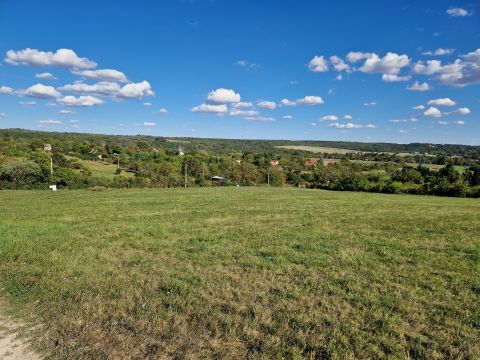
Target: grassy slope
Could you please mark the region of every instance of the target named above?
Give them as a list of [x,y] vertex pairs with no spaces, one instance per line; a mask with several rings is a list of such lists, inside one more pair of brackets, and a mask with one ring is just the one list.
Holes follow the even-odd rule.
[[320,357],[349,358],[385,357],[402,358],[480,357],[479,315],[480,205],[479,200],[289,189],[221,188],[110,191],[0,192],[0,291],[17,307],[34,312],[45,326],[37,340],[40,346],[54,349],[57,358],[143,358],[147,357],[208,358],[279,358]]

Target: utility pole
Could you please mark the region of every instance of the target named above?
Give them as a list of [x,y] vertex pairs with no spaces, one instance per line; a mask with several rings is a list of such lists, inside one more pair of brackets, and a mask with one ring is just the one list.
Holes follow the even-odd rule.
[[270,185],[270,171],[268,168],[267,175],[267,183],[269,187]]
[[120,154],[114,153],[115,156],[117,156],[117,166],[119,169],[120,165],[119,160]]
[[187,188],[187,164],[185,161],[184,176],[184,187]]
[[53,174],[53,159],[54,158],[50,157],[50,173]]

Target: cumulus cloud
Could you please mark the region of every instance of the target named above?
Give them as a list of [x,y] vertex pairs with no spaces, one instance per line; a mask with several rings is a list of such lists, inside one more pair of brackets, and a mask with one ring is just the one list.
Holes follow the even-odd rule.
[[377,102],[373,101],[369,102],[365,102],[363,105],[367,107],[376,106],[377,104]]
[[319,105],[324,103],[323,99],[319,96],[313,96],[309,95],[311,96],[306,96],[300,99],[296,99],[298,100],[295,102],[307,105]]
[[145,126],[154,126],[157,124],[154,122],[146,121],[142,124]]
[[308,69],[313,72],[324,72],[328,71],[328,65],[327,60],[323,57],[325,56],[314,56],[316,57],[312,58],[308,64]]
[[229,113],[230,116],[254,116],[259,114],[259,112],[255,110],[246,110],[232,109]]
[[272,110],[276,108],[276,103],[272,101],[261,101],[257,103],[257,106],[264,109],[268,109]]
[[160,108],[160,109],[154,112],[157,114],[164,114],[168,113],[168,110],[164,108]]
[[236,93],[231,89],[219,88],[217,89],[209,92],[207,98],[208,102],[219,104],[236,103],[240,102],[241,98],[240,94]]
[[77,97],[69,95],[59,99],[57,99],[58,102],[66,106],[73,107],[90,107],[98,105],[103,104],[103,100],[100,99],[90,95]]
[[48,72],[43,72],[45,73],[39,73],[35,75],[35,77],[40,79],[55,80],[57,79],[54,75]]
[[382,80],[386,82],[397,82],[406,81],[410,80],[411,76],[407,75],[408,76],[401,76],[394,74],[383,74],[382,76]]
[[247,70],[256,69],[260,67],[260,65],[246,60],[238,60],[235,64],[241,67],[242,67]]
[[40,98],[57,98],[61,96],[61,93],[57,91],[54,87],[50,86],[48,86],[38,83],[28,88],[24,91],[21,92],[21,95],[26,96]]
[[216,104],[218,105],[212,104],[208,104],[204,103],[200,105],[192,108],[190,111],[196,113],[208,113],[219,114],[223,114],[228,112],[227,106],[224,104]]
[[352,120],[352,116],[347,114],[347,115],[344,116],[344,119],[347,120]]
[[426,116],[432,117],[436,117],[437,118],[442,116],[442,114],[439,109],[438,109],[435,107],[431,107],[425,111],[424,114]]
[[97,70],[86,70],[74,72],[74,73],[83,77],[99,81],[108,81],[126,83],[129,81],[124,73],[114,69],[99,69]]
[[6,86],[1,86],[0,89],[0,94],[4,94],[13,95],[15,94],[15,90],[13,88]]
[[234,103],[230,106],[232,106],[232,108],[246,108],[254,106],[252,102],[236,102],[238,103]]
[[411,122],[409,123],[414,123],[418,122],[418,119],[414,117],[410,117],[412,118],[404,119],[393,119],[389,120],[389,122],[396,123],[406,123]]
[[280,101],[280,103],[284,106],[296,106],[296,102],[294,101],[292,101],[288,99],[285,98]]
[[1,114],[0,112],[0,119],[3,119],[7,118],[7,114],[2,112]]
[[424,110],[425,108],[425,106],[423,105],[418,105],[412,108],[415,110]]
[[324,121],[337,121],[338,119],[338,117],[334,115],[326,115],[319,119],[321,120]]
[[130,83],[123,86],[118,93],[118,97],[122,98],[131,99],[140,99],[145,97],[154,96],[154,93],[149,82],[145,80],[138,83]]
[[144,101],[143,106],[148,107],[152,106],[153,104],[150,102],[145,102]]
[[422,55],[427,55],[431,56],[433,55],[438,56],[442,56],[451,55],[455,50],[453,49],[439,48],[433,51],[431,51],[423,52]]
[[372,54],[367,52],[349,52],[347,55],[347,60],[351,63],[355,63],[363,59],[365,59],[369,58]]
[[148,81],[144,81],[137,83],[131,83],[127,84],[122,87],[116,82],[102,81],[94,84],[86,84],[82,82],[72,83],[74,84],[68,84],[60,88],[62,91],[103,96],[125,99],[141,99],[145,97],[154,96],[154,92],[152,91],[150,83]]
[[294,117],[291,115],[285,115],[281,117],[285,120],[292,120]]
[[334,70],[338,72],[345,71],[350,71],[350,67],[346,62],[345,64],[344,60],[339,57],[335,55],[330,57],[330,61],[333,66]]
[[418,91],[422,92],[430,90],[430,87],[428,83],[426,82],[420,83],[419,81],[415,81],[414,84],[411,85],[407,87],[407,90],[414,91]]
[[375,128],[378,127],[372,124],[365,124],[367,125],[349,123],[343,124],[337,123],[333,123],[328,125],[330,127],[340,129],[349,129],[368,128]]
[[365,73],[377,73],[398,75],[402,68],[407,67],[410,63],[410,58],[406,55],[399,55],[395,53],[389,52],[384,56],[380,58],[377,54],[373,53],[367,58],[363,64],[358,70]]
[[61,114],[75,114],[75,112],[71,110],[65,109],[63,109],[58,112]]
[[433,99],[427,102],[429,103],[426,104],[433,106],[453,106],[457,103],[449,98],[439,98],[437,99]]
[[462,8],[456,8],[452,7],[448,9],[447,8],[446,13],[449,15],[453,17],[462,17],[471,16],[472,14],[472,13]]
[[94,68],[98,65],[93,61],[86,58],[80,57],[71,49],[59,49],[55,52],[49,52],[42,51],[35,49],[27,48],[19,51],[11,50],[7,51],[5,62],[11,65],[24,65],[38,67],[42,67],[51,66],[68,68],[73,69],[87,69]]
[[263,123],[275,122],[275,119],[270,117],[246,117],[243,119],[249,122],[265,122]]
[[454,114],[463,115],[467,115],[471,113],[471,110],[470,109],[466,107],[461,107],[463,108],[460,108],[452,112]]
[[456,125],[463,125],[466,123],[462,120],[459,120],[452,122]]

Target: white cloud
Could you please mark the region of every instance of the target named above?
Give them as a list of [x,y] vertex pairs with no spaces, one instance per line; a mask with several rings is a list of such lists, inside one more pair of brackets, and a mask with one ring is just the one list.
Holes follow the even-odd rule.
[[244,110],[232,109],[229,114],[231,116],[254,116],[259,114],[259,112],[255,110]]
[[367,107],[376,106],[377,104],[377,102],[373,101],[369,102],[365,102],[363,105]]
[[19,105],[24,106],[35,106],[37,105],[36,101],[21,101],[20,100]]
[[79,123],[79,121],[77,120],[72,119],[71,121],[70,119],[70,123]]
[[41,79],[56,80],[57,78],[52,74],[48,72],[43,72],[45,73],[40,73],[35,75],[35,77]]
[[427,104],[433,106],[453,106],[457,103],[449,98],[439,98],[437,99],[429,100]]
[[368,73],[376,73],[391,74],[398,75],[401,69],[409,65],[410,64],[410,60],[407,55],[399,55],[395,53],[389,52],[383,57],[381,59],[377,54],[373,53],[367,58],[363,64],[359,69],[361,72]]
[[123,86],[118,93],[118,97],[122,98],[131,99],[139,99],[150,96],[154,96],[154,92],[152,91],[150,83],[145,80],[138,83],[130,83]]
[[441,61],[437,60],[429,60],[425,62],[419,61],[414,65],[413,72],[417,74],[430,75],[440,72],[442,68]]
[[451,55],[455,50],[456,49],[451,49],[439,48],[434,51],[428,51],[421,54],[423,55],[427,55],[431,56],[433,55],[438,56],[442,56]]
[[225,104],[221,104],[217,105],[203,103],[203,104],[200,105],[195,107],[190,110],[191,112],[200,113],[206,113],[223,114],[228,112],[227,106]]
[[47,102],[45,105],[46,107],[53,108],[59,106],[55,103],[51,102]]
[[144,81],[137,83],[130,83],[120,87],[119,83],[104,81],[102,81],[91,85],[80,82],[72,84],[68,84],[60,88],[62,91],[95,95],[106,96],[114,98],[129,99],[141,99],[150,96],[155,96],[148,81]]
[[411,76],[399,76],[395,74],[383,74],[382,76],[382,80],[386,82],[397,82],[406,81],[410,80]]
[[300,99],[297,99],[297,103],[301,103],[307,105],[317,105],[322,104],[324,103],[323,99],[319,96],[306,96]]
[[408,133],[408,131],[403,129],[401,129],[398,131],[400,134],[404,134]]
[[36,122],[39,124],[46,124],[57,125],[62,124],[62,122],[58,120],[48,119],[44,120],[40,120]]
[[232,108],[242,108],[251,107],[253,106],[252,102],[236,102],[238,103],[234,103],[230,106],[232,106]]
[[372,54],[371,53],[363,52],[349,52],[347,55],[347,60],[351,63],[355,63],[359,61],[360,60],[369,58]]
[[154,113],[159,114],[164,114],[168,113],[168,110],[164,108],[161,108]]
[[459,120],[452,122],[457,125],[463,125],[466,123],[462,120]]
[[324,121],[337,121],[338,119],[338,117],[334,115],[326,115],[319,119],[321,120]]
[[125,83],[129,81],[124,73],[114,69],[100,69],[96,70],[87,70],[76,72],[74,73],[83,77],[99,81],[104,81],[121,82]]
[[280,101],[280,103],[284,106],[296,106],[296,102],[294,101],[292,101],[288,99],[285,98]]
[[245,117],[244,120],[251,122],[263,122],[267,123],[271,122],[275,122],[275,119],[270,117]]
[[281,117],[285,120],[292,120],[294,117],[291,115],[285,115]]
[[346,120],[352,120],[352,116],[350,115],[345,115],[344,118]]
[[308,69],[313,72],[324,72],[328,71],[328,64],[326,59],[322,56],[316,56],[312,59],[311,59],[308,65]]
[[209,92],[207,98],[208,101],[212,103],[221,104],[232,103],[236,103],[240,102],[241,98],[240,94],[236,93],[231,89],[219,88],[217,89]]
[[144,101],[143,106],[148,107],[152,106],[153,104],[150,102],[145,102]]
[[19,51],[9,50],[6,55],[5,62],[12,65],[23,65],[39,67],[51,66],[62,67],[73,69],[87,69],[94,68],[98,65],[95,62],[85,58],[78,57],[74,51],[70,49],[59,49],[55,52],[46,52],[35,49],[27,48]]
[[455,114],[463,115],[467,115],[471,113],[470,109],[466,107],[462,107],[464,108],[460,108],[452,112]]
[[0,112],[0,119],[3,119],[7,118],[7,114],[2,112],[1,114]]
[[418,105],[412,108],[415,110],[424,110],[425,108],[425,106],[423,105]]
[[41,84],[38,83],[21,92],[22,95],[31,97],[42,98],[57,98],[61,96],[61,93],[57,91],[54,87]]
[[415,81],[415,83],[407,87],[407,90],[414,91],[418,91],[422,92],[430,90],[430,87],[428,83],[427,82],[419,83],[419,81]]
[[340,129],[349,129],[368,128],[376,128],[377,126],[370,124],[363,125],[359,124],[348,123],[344,124],[337,123],[333,123],[328,125],[330,127]]
[[6,94],[11,95],[15,94],[15,90],[13,88],[6,86],[1,86],[0,89],[0,94]]
[[90,107],[98,105],[103,104],[103,101],[93,96],[88,95],[86,96],[75,97],[73,96],[66,96],[56,100],[60,103],[66,106],[75,107]]
[[75,114],[75,112],[71,110],[65,109],[63,109],[58,112],[61,114]]
[[389,120],[389,122],[396,123],[406,123],[411,122],[409,123],[414,123],[418,122],[418,119],[414,117],[407,119],[393,119]]
[[143,124],[145,126],[154,126],[157,124],[154,122],[145,121]]
[[449,124],[445,121],[442,121],[440,119],[437,123],[441,125],[446,125]]
[[462,8],[450,8],[445,12],[449,15],[453,17],[463,17],[470,16],[473,14]]
[[276,108],[276,103],[272,101],[261,101],[257,103],[257,106],[264,109],[268,109],[272,110]]
[[333,66],[335,71],[339,72],[343,71],[347,71],[347,73],[350,69],[350,66],[344,62],[344,60],[339,57],[335,55],[330,57],[330,62],[331,62]]
[[341,81],[343,78],[342,74],[340,73],[336,76],[336,80]]
[[431,107],[425,111],[424,114],[426,116],[432,117],[436,117],[437,118],[442,116],[442,114],[438,109],[434,107]]

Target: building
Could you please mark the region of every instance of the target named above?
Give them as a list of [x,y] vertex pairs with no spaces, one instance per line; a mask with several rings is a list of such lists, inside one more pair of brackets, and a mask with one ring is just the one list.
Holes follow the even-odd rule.
[[304,164],[305,167],[316,167],[317,160],[313,159],[309,159],[311,160],[307,160]]
[[52,151],[52,145],[50,144],[44,144],[44,150],[45,152],[49,152]]

